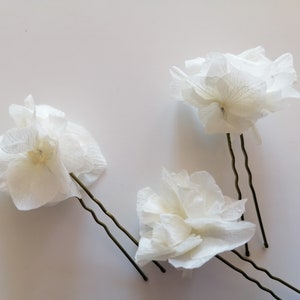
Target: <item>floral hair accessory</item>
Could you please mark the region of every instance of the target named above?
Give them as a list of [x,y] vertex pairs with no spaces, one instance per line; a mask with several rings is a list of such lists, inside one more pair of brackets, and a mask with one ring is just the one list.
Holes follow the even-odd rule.
[[[238,199],[242,199],[242,194],[239,184],[239,175],[235,163],[235,155],[232,145],[231,134],[239,134],[241,147],[244,156],[245,166],[248,175],[248,179],[265,247],[269,247],[257,199],[256,192],[253,185],[252,175],[249,165],[249,160],[245,145],[244,132],[250,128],[254,128],[255,122],[259,119],[282,108],[286,98],[300,98],[300,93],[295,90],[293,86],[297,78],[293,63],[292,55],[288,53],[282,55],[273,61],[267,58],[263,47],[257,47],[235,55],[228,53],[210,53],[204,58],[199,57],[185,62],[186,72],[174,66],[170,71],[180,95],[185,102],[197,108],[199,118],[207,133],[225,133],[232,162],[232,167],[235,177],[235,183]],[[248,257],[250,252],[246,243],[245,252]]]
[[19,210],[28,210],[37,208],[44,205],[57,203],[71,197],[80,196],[79,190],[69,174],[73,173],[87,185],[92,184],[102,173],[106,166],[106,161],[101,152],[99,147],[87,130],[77,124],[67,121],[65,113],[47,105],[35,105],[32,96],[28,96],[24,102],[24,106],[12,104],[9,109],[10,114],[15,123],[15,127],[0,137],[0,164],[1,168],[0,179],[0,187],[11,195],[13,202]]
[[[96,142],[87,130],[80,126],[67,120],[64,112],[47,105],[36,105],[31,95],[24,100],[24,106],[14,104],[10,106],[9,112],[16,126],[0,137],[0,191],[8,193],[11,197],[16,207],[21,210],[29,210],[38,208],[45,205],[52,205],[72,197],[77,198],[84,209],[90,212],[96,223],[103,227],[110,238],[129,260],[144,279],[149,279],[112,234],[104,222],[99,220],[94,210],[87,206],[81,197],[82,190],[86,193],[107,216],[112,219],[116,226],[124,233],[138,246],[138,242],[133,237],[89,190],[87,186],[95,182],[105,169],[107,164]],[[162,272],[166,270],[158,263],[153,261]]]
[[198,109],[198,115],[207,133],[236,133],[241,134],[254,125],[257,120],[272,112],[276,111],[283,107],[283,99],[294,97],[299,98],[300,95],[293,87],[297,77],[294,68],[292,55],[288,53],[282,55],[273,61],[267,58],[263,47],[258,47],[245,51],[238,55],[217,53],[210,53],[204,58],[200,57],[185,62],[186,72],[183,71],[176,67],[171,68],[171,73],[174,79],[179,83],[182,97],[185,101]]
[[137,210],[141,226],[140,232],[141,236],[140,244],[135,258],[139,264],[143,265],[152,260],[167,260],[174,266],[188,269],[197,268],[201,266],[216,255],[225,251],[231,250],[244,244],[251,239],[255,231],[255,225],[249,222],[239,220],[244,211],[245,199],[240,201],[224,196],[210,174],[204,171],[193,173],[190,177],[185,170],[177,174],[162,170],[162,194],[158,195],[149,188],[144,188],[138,192]]
[[152,260],[167,261],[176,268],[191,269],[198,268],[214,257],[241,274],[250,281],[256,283],[258,287],[269,293],[276,299],[281,299],[271,290],[265,287],[258,281],[220,255],[223,251],[230,251],[240,259],[249,263],[256,269],[263,272],[271,279],[279,282],[299,294],[300,290],[278,277],[273,276],[269,271],[256,265],[253,261],[242,256],[235,248],[242,245],[251,239],[255,231],[255,225],[249,222],[239,220],[244,211],[246,199],[240,200],[235,200],[223,195],[212,176],[207,171],[196,172],[190,175],[184,170],[179,173],[170,173],[166,170],[162,170],[162,191],[160,195],[156,194],[151,188],[147,187],[138,191],[137,210],[140,223],[140,233],[141,237],[135,259],[141,265],[145,265]]

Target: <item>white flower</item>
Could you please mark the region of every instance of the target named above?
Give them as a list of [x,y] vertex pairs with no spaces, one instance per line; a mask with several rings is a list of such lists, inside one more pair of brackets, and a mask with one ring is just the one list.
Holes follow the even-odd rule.
[[299,98],[300,94],[292,87],[296,80],[296,73],[294,69],[292,55],[288,53],[284,54],[273,61],[270,60],[265,56],[263,47],[257,47],[246,51],[238,55],[215,53],[210,53],[204,58],[197,58],[192,60],[186,61],[185,65],[187,70],[187,74],[176,67],[171,68],[171,73],[175,81],[179,86],[180,92],[183,99],[198,109],[199,118],[205,128],[207,133],[242,133],[254,125],[257,120],[267,114],[278,110],[283,107],[283,99],[292,97]]
[[17,208],[21,210],[30,210],[48,204],[53,204],[74,196],[80,196],[79,190],[68,173],[72,172],[82,180],[84,184],[90,185],[99,177],[106,167],[106,162],[96,142],[83,127],[67,121],[64,113],[50,106],[44,105],[35,105],[32,97],[28,96],[24,102],[25,106],[17,105],[11,105],[9,109],[10,114],[14,121],[16,126],[0,137],[0,190],[8,192]]
[[255,230],[255,224],[239,220],[244,211],[245,200],[234,200],[223,195],[221,191],[210,174],[204,171],[193,173],[190,177],[185,170],[177,174],[163,170],[162,177],[163,188],[162,195],[158,195],[149,188],[144,188],[138,192],[137,210],[140,222],[140,231],[141,237],[135,259],[139,264],[143,265],[153,260],[168,260],[173,266],[189,269],[199,267],[219,253],[239,247],[250,240]]

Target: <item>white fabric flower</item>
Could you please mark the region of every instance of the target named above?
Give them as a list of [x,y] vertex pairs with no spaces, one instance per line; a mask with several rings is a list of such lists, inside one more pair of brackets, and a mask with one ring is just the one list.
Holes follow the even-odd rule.
[[67,121],[64,113],[48,105],[35,105],[32,97],[28,96],[24,102],[24,106],[18,105],[11,105],[9,109],[10,114],[15,123],[15,127],[0,137],[0,190],[8,192],[17,208],[21,210],[30,210],[48,204],[53,204],[74,196],[80,196],[79,190],[68,173],[72,172],[82,180],[84,184],[90,185],[99,177],[106,167],[106,162],[96,142],[83,127]]
[[171,74],[179,88],[181,96],[185,101],[198,109],[198,115],[200,120],[205,128],[207,133],[242,133],[254,125],[257,120],[267,114],[278,110],[282,108],[284,99],[293,97],[299,98],[300,94],[292,87],[296,80],[296,73],[294,69],[292,55],[288,53],[284,54],[273,61],[265,57],[265,50],[261,47],[257,47],[246,51],[238,55],[215,53],[210,53],[204,58],[198,58],[191,60],[185,62],[186,73],[176,67],[171,68]]
[[234,200],[223,195],[221,191],[210,174],[204,171],[193,173],[190,177],[185,170],[177,174],[162,170],[162,194],[158,195],[150,188],[144,188],[138,192],[137,210],[140,222],[140,233],[141,237],[135,259],[141,266],[153,260],[168,260],[173,266],[190,269],[199,267],[219,253],[239,247],[250,240],[255,231],[255,224],[238,220],[244,212],[245,199],[241,200]]

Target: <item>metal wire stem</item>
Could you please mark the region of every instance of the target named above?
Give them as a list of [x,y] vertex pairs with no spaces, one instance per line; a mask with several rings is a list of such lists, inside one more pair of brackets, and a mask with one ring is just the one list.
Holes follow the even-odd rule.
[[[231,157],[232,169],[234,173],[235,177],[235,187],[238,195],[238,199],[241,200],[242,198],[242,194],[239,185],[239,176],[236,168],[235,161],[235,157],[234,152],[232,146],[230,133],[225,134],[227,138],[227,142],[229,150]],[[245,246],[245,254],[246,256],[250,256],[250,253],[248,243],[246,243]],[[242,214],[241,219],[244,220],[244,215],[243,216]]]
[[241,259],[249,263],[256,269],[263,272],[269,277],[274,280],[279,282],[289,288],[293,290],[299,294],[300,294],[300,290],[290,284],[278,277],[272,275],[268,270],[258,266],[251,260],[247,258],[246,258],[240,254],[237,250],[233,250],[231,251]]
[[[134,244],[138,246],[139,244],[137,240],[122,226],[114,216],[114,215],[107,210],[104,206],[90,191],[82,182],[79,178],[72,173],[70,173],[70,175],[73,179],[85,192],[93,202],[95,202],[98,206],[114,223]],[[166,271],[164,267],[156,261],[152,261],[160,270],[163,273],[167,272]]]
[[232,264],[228,261],[222,257],[218,255],[216,255],[216,257],[228,266],[234,270],[238,272],[244,276],[244,277],[250,281],[254,282],[259,288],[271,294],[273,297],[274,298],[278,300],[283,300],[277,296],[273,291],[263,286],[262,285],[259,281],[251,277],[245,272],[240,269]]
[[257,215],[261,231],[264,243],[265,248],[267,248],[269,247],[262,220],[256,194],[253,184],[252,179],[252,174],[249,165],[249,160],[247,152],[245,147],[245,143],[243,134],[240,135],[241,147],[242,151],[244,155],[245,161],[245,166],[248,174],[248,178],[249,184],[253,198]]
[[96,223],[103,227],[107,234],[116,245],[123,253],[128,259],[140,274],[144,280],[144,281],[148,281],[148,278],[139,267],[135,262],[129,255],[126,251],[116,239],[109,230],[107,226],[102,222],[98,219],[95,213],[91,208],[87,207],[81,198],[77,198],[84,209],[90,212],[92,216]]

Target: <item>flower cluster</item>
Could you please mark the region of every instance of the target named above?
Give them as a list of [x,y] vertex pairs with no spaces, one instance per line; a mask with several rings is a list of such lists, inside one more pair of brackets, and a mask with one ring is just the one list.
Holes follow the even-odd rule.
[[223,195],[221,191],[210,174],[204,171],[193,173],[190,177],[185,170],[177,174],[162,170],[162,194],[158,195],[150,188],[144,188],[138,192],[137,210],[140,222],[140,233],[141,237],[135,260],[142,265],[154,260],[168,260],[173,266],[189,269],[199,267],[219,253],[239,247],[250,240],[255,231],[255,224],[239,220],[244,211],[245,200],[234,200]]
[[271,112],[279,110],[283,105],[283,100],[287,98],[294,97],[299,98],[300,94],[292,87],[296,79],[296,73],[294,69],[292,55],[288,53],[284,54],[273,61],[267,58],[262,47],[258,47],[246,51],[238,55],[215,53],[210,53],[204,58],[199,57],[185,62],[186,73],[176,67],[171,68],[171,73],[176,83],[179,87],[181,96],[185,101],[198,109],[198,115],[200,120],[205,128],[207,133],[236,133],[241,134],[253,126],[258,119]]
[[[196,172],[190,175],[184,170],[179,173],[171,173],[164,169],[162,173],[162,193],[157,195],[150,187],[142,189],[138,192],[137,211],[140,223],[140,242],[137,241],[87,188],[100,176],[106,167],[106,162],[97,143],[83,127],[68,121],[63,112],[47,105],[35,105],[33,98],[29,95],[24,101],[24,105],[10,105],[9,112],[16,126],[0,137],[0,192],[5,192],[10,195],[16,207],[21,210],[30,210],[46,205],[51,205],[72,197],[77,197],[82,207],[90,213],[97,224],[101,226],[112,240],[146,281],[147,277],[138,265],[144,265],[152,261],[162,272],[166,271],[157,261],[168,260],[170,264],[177,268],[191,269],[200,267],[215,256],[220,260],[269,293],[278,300],[278,295],[217,254],[231,250],[241,259],[250,263],[258,270],[300,294],[299,290],[243,256],[234,249],[248,242],[255,233],[255,225],[240,219],[245,210],[246,199],[236,200],[224,195],[210,174],[205,171]],[[200,119],[208,133],[227,133],[227,139],[232,158],[232,164],[236,177],[234,152],[232,150],[230,133],[240,133],[241,145],[245,158],[245,163],[261,229],[266,246],[267,242],[265,237],[248,162],[248,158],[244,145],[243,132],[252,127],[256,121],[268,113],[281,109],[284,98],[300,96],[293,87],[296,77],[291,54],[285,54],[273,61],[265,57],[263,48],[258,47],[245,51],[239,55],[211,53],[205,58],[198,58],[186,62],[187,74],[176,67],[171,68],[171,72],[184,100],[197,108]],[[138,245],[134,261],[110,231],[107,225],[98,219],[96,212],[83,201],[79,188],[83,189],[90,198],[134,244]],[[239,184],[235,184],[241,199]]]
[[80,196],[80,192],[68,173],[73,173],[87,185],[91,184],[96,180],[106,167],[106,162],[96,142],[84,128],[71,122],[67,121],[65,114],[61,111],[47,105],[35,105],[32,97],[28,96],[24,102],[24,106],[18,105],[10,105],[9,112],[16,126],[0,137],[0,190],[8,192],[17,208],[21,210],[30,210],[48,204],[54,204],[73,196]]

